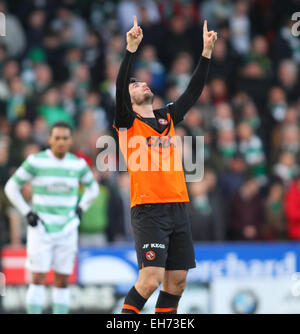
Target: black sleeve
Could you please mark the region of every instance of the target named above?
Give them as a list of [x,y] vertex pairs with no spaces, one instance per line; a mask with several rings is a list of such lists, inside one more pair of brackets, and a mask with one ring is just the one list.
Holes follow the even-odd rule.
[[132,126],[134,118],[134,113],[132,109],[130,97],[128,87],[130,76],[130,70],[134,54],[126,50],[126,53],[120,67],[117,78],[116,85],[116,109],[115,114],[114,125],[118,128],[129,128]]
[[201,94],[205,84],[207,78],[210,61],[208,58],[201,56],[196,68],[192,76],[188,86],[181,96],[173,103],[171,103],[168,105],[174,124],[175,125],[182,121],[185,115],[189,110],[196,102]]

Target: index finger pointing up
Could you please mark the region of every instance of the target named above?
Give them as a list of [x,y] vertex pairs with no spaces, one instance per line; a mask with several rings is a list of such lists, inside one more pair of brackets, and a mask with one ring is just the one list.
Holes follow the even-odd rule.
[[137,27],[138,25],[137,21],[137,17],[135,15],[134,18],[134,27]]
[[207,20],[204,20],[203,28],[203,32],[206,34],[208,32],[207,27]]

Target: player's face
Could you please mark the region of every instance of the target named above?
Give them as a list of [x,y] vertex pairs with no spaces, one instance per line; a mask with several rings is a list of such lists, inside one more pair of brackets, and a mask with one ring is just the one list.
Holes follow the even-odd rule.
[[148,86],[147,83],[143,82],[134,82],[129,85],[129,91],[132,102],[138,105],[147,104],[151,104],[153,103],[154,95]]
[[49,138],[49,144],[52,151],[57,157],[63,157],[70,149],[72,144],[72,140],[71,131],[67,128],[59,127],[55,127],[52,131],[52,132]]

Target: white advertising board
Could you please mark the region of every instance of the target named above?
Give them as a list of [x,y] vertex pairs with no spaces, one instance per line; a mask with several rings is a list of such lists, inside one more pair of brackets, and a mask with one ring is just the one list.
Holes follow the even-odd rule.
[[300,284],[299,275],[296,274],[285,278],[246,278],[242,279],[222,278],[214,280],[211,284],[211,312],[215,314],[249,314],[253,313],[260,314],[291,314],[300,313]]

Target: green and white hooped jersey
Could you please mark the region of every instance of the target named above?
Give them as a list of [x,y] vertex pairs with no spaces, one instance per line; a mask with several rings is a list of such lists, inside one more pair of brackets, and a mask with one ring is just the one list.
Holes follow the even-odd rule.
[[78,202],[79,197],[78,192],[80,183],[88,187],[95,181],[91,171],[84,159],[79,158],[68,152],[63,159],[59,159],[54,156],[50,149],[29,156],[15,172],[12,178],[19,186],[23,186],[26,182],[31,181],[33,189],[32,206],[33,210],[40,217],[47,233],[57,233],[63,231],[68,224],[68,230],[78,226],[79,220],[75,212]]

